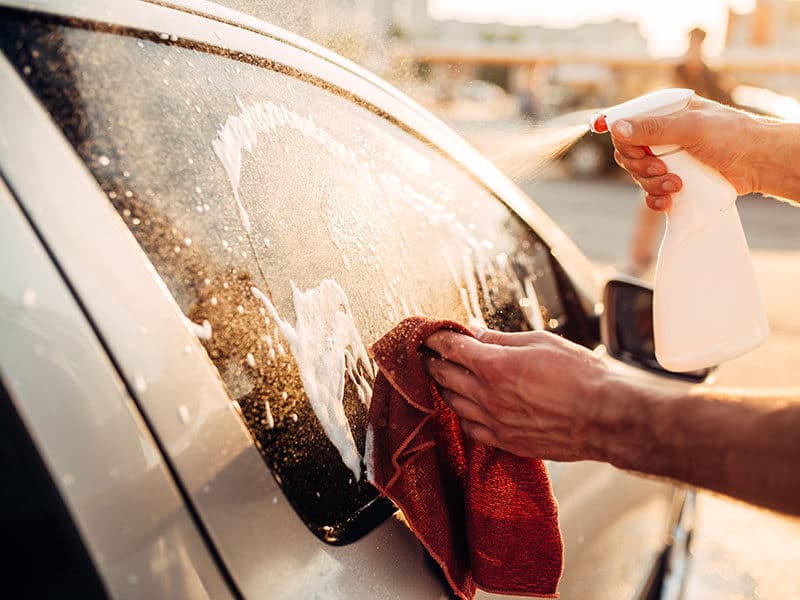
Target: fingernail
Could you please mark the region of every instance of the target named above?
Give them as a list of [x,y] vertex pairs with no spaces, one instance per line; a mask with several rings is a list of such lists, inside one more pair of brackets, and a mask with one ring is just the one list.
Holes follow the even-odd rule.
[[657,209],[661,210],[665,208],[665,199],[660,197],[655,197],[653,200],[653,204]]
[[618,120],[614,125],[614,132],[619,136],[625,138],[630,138],[633,134],[633,127],[631,123],[625,120]]
[[648,175],[653,176],[659,175],[660,173],[660,169],[654,166],[649,166],[646,171]]
[[673,192],[677,191],[677,185],[671,180],[666,180],[662,185],[662,189],[666,192]]
[[469,331],[473,334],[475,338],[479,339],[486,333],[486,329],[479,324],[475,323],[470,323],[468,326]]

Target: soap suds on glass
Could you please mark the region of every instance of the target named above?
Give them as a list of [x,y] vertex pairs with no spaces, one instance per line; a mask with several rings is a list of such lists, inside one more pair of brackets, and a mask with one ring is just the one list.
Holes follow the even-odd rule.
[[361,402],[368,407],[371,400],[371,381],[374,377],[373,366],[354,322],[346,292],[334,281],[326,278],[317,287],[302,291],[292,284],[296,322],[294,326],[282,319],[268,297],[256,288],[252,288],[253,295],[261,301],[287,341],[299,368],[304,389],[312,408],[329,440],[339,452],[344,463],[358,479],[361,472],[361,457],[357,449],[343,406],[345,378],[349,378],[355,386]]

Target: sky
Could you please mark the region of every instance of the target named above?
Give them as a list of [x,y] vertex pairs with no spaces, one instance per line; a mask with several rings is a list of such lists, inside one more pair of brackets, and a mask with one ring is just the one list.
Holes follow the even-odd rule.
[[584,22],[601,22],[616,18],[639,21],[643,35],[647,38],[650,55],[658,57],[680,55],[686,47],[686,33],[693,27],[699,26],[709,32],[705,49],[708,54],[714,55],[720,52],[724,41],[728,6],[732,7],[736,12],[750,12],[755,4],[755,0],[534,0],[429,0],[429,12],[434,19],[458,19],[482,22],[497,21],[518,24],[534,24],[553,27],[571,27]]

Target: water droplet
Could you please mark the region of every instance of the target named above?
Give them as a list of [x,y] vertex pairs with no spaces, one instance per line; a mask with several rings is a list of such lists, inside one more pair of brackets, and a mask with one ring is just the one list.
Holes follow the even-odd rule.
[[99,164],[103,166],[107,166],[110,164],[110,160],[107,156],[103,155],[101,155],[98,159]]
[[141,221],[140,220],[139,218],[133,218],[132,221],[131,221],[134,226],[139,225]]
[[194,162],[192,158],[190,157],[188,158],[187,159],[189,165],[194,164]]
[[244,308],[242,305],[238,305],[237,308],[237,312],[240,314],[244,314]]
[[160,33],[159,36],[160,39],[164,40],[168,40],[169,38],[169,34],[167,33]]
[[272,499],[272,503],[275,504],[279,503],[278,502],[278,497],[276,496],[275,495]]
[[37,299],[37,291],[33,288],[27,288],[23,291],[22,298],[22,305],[26,308],[30,308],[36,305]]
[[140,372],[135,372],[133,379],[133,386],[135,391],[142,393],[146,391],[147,387],[147,383],[144,377]]
[[169,36],[169,40],[173,42],[175,42],[178,40],[178,36],[174,34],[173,34]]
[[246,357],[246,361],[247,363],[251,368],[255,368],[256,364],[255,358],[254,357],[252,353],[247,353]]
[[185,345],[184,348],[184,353],[188,355],[189,354],[192,352],[192,349],[190,345]]
[[[108,193],[108,197],[113,200],[117,198],[117,196],[116,192],[112,190]],[[128,209],[128,214],[129,216],[130,212]]]
[[126,198],[132,198],[133,194],[131,190],[126,190],[124,194]]
[[184,405],[180,405],[178,409],[178,415],[180,419],[183,424],[187,424],[190,419],[190,413],[188,408]]
[[290,417],[294,423],[298,421],[298,415],[295,413],[291,413],[290,416]]
[[25,75],[29,75],[31,72],[31,67],[27,65],[26,64],[23,68],[23,72]]
[[218,302],[218,300],[215,296],[210,299],[210,304],[213,306],[217,306]]
[[211,281],[210,278],[205,278],[204,280],[204,284],[206,285],[210,285]]
[[192,243],[192,239],[189,237],[185,237],[183,241],[186,246],[190,246]]

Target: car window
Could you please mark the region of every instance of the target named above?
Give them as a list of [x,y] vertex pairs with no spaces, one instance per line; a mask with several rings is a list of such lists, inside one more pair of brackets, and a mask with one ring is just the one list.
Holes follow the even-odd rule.
[[405,316],[419,314],[465,322],[478,321],[503,330],[548,329],[563,332],[569,320],[549,249],[509,209],[434,148],[345,93],[288,68],[252,58],[194,46],[170,36],[127,31],[103,31],[47,20],[23,21],[6,12],[0,26],[3,49],[69,139],[143,249],[203,344],[264,458],[297,512],[320,538],[341,544],[357,537],[393,510],[362,477],[366,411],[375,370],[365,348]]

